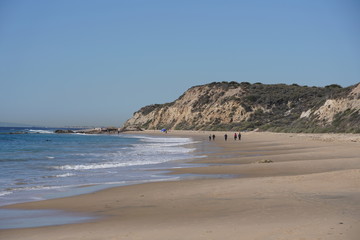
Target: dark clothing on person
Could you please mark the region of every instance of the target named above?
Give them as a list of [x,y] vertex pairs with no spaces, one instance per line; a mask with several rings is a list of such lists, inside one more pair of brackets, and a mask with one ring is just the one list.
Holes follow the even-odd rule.
[[241,133],[238,133],[238,138],[240,142],[241,139]]
[[212,139],[215,140],[215,135],[212,135]]
[[237,140],[237,135],[238,134],[234,133],[234,140]]
[[227,134],[224,135],[225,141],[227,141],[227,136],[228,138]]

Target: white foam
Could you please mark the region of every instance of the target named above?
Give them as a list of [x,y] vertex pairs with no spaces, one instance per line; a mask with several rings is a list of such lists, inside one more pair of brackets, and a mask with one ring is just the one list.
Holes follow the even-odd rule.
[[180,147],[187,144],[195,143],[192,139],[188,138],[168,138],[156,137],[158,138],[152,137],[143,137],[139,140],[147,143],[139,145],[137,144],[132,145],[135,149],[136,152],[141,154],[146,153],[150,154],[150,155],[154,154],[154,155],[158,156],[158,154],[175,154],[188,153],[194,150],[195,149],[190,148]]
[[55,132],[48,130],[38,130],[30,129],[29,132],[32,133],[47,134],[51,134]]
[[9,189],[15,191],[23,190],[27,191],[32,190],[47,190],[63,188],[63,186],[48,186],[39,185],[37,186],[23,187],[13,188]]
[[123,148],[119,151],[107,153],[77,153],[76,155],[93,158],[96,157],[103,162],[75,164],[68,164],[60,166],[53,166],[52,169],[63,170],[74,170],[79,171],[83,170],[106,169],[123,167],[136,166],[149,165],[162,163],[170,161],[183,159],[190,157],[187,155],[195,149],[183,147],[181,146],[185,144],[191,143],[194,141],[189,138],[166,138],[142,137],[141,135],[140,140],[144,143],[138,144],[132,144],[125,148]]
[[175,160],[178,160],[186,158],[185,154],[193,151],[193,149],[183,148],[171,148],[160,146],[145,147],[143,146],[135,146],[133,151],[125,153],[123,152],[119,152],[104,154],[100,154],[97,156],[105,161],[101,163],[78,164],[70,165],[55,166],[51,167],[52,169],[63,170],[82,170],[103,169],[123,167],[135,166],[157,164]]
[[170,137],[172,138],[166,137],[140,137],[142,142],[163,143],[173,143],[177,145],[182,145],[191,143],[194,141],[190,138],[178,138]]
[[60,174],[55,176],[55,177],[60,178],[68,177],[75,176],[75,174],[71,173],[66,173],[64,174]]
[[[26,191],[31,191],[31,194],[27,193],[30,197],[42,197],[43,192],[61,192],[80,186],[95,184],[128,184],[140,182],[168,180],[170,178],[146,173],[142,174],[139,170],[143,170],[149,167],[155,169],[157,164],[193,157],[190,153],[193,149],[183,145],[195,143],[191,138],[151,137],[137,136],[137,140],[125,141],[121,140],[118,146],[112,142],[108,145],[106,141],[103,147],[99,145],[99,151],[88,151],[87,148],[80,148],[64,156],[53,153],[45,153],[44,157],[48,159],[43,167],[47,171],[45,176],[41,176],[42,179],[34,178],[26,184],[12,188],[7,188],[0,192],[1,199],[23,197]],[[53,133],[46,130],[32,130],[27,131],[42,133]]]
[[7,191],[3,191],[1,192],[0,193],[0,197],[3,196],[9,195],[13,192]]
[[161,161],[156,162],[154,161],[130,161],[128,162],[121,162],[117,163],[115,162],[103,163],[87,164],[73,165],[69,165],[57,166],[53,167],[54,169],[63,170],[83,170],[102,169],[112,168],[123,167],[140,165],[144,165],[160,163]]

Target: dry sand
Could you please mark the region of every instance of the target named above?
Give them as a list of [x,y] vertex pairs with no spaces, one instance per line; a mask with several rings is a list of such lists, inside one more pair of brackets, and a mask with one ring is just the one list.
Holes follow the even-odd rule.
[[202,167],[176,169],[172,174],[224,174],[217,178],[197,178],[185,180],[142,184],[108,189],[89,194],[72,197],[20,204],[8,207],[31,209],[60,209],[73,212],[88,213],[99,216],[97,220],[86,223],[26,229],[0,230],[0,239],[24,239],[28,240],[71,239],[194,239],[295,240],[360,240],[360,136],[329,134],[317,135],[261,133],[243,133],[241,142],[233,140],[231,132],[226,143],[223,138],[223,133],[216,133],[217,137],[215,142],[208,142],[208,132],[182,132],[169,132],[168,135],[191,136],[200,141],[197,145],[199,155],[208,152],[208,157],[195,160],[199,163],[211,163]]

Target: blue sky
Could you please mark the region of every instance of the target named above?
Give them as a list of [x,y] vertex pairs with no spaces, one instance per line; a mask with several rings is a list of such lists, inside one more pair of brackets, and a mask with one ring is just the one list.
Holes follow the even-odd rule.
[[49,126],[100,125],[120,125],[141,107],[149,104],[171,102],[192,86],[218,81],[226,81],[298,84],[312,86],[325,86],[331,84],[349,86],[360,82],[360,1],[354,0],[261,0],[246,1],[216,0],[161,0],[130,0],[65,0],[59,1],[37,0],[0,0],[0,7],[0,122],[15,122]]

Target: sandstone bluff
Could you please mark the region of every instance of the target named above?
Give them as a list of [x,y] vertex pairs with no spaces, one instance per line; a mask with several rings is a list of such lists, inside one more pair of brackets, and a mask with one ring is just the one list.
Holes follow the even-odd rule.
[[270,85],[258,83],[252,84],[245,82],[216,82],[192,87],[176,100],[170,103],[149,105],[142,108],[134,114],[132,118],[126,121],[124,128],[160,129],[162,128],[182,130],[252,130],[286,132],[343,132],[360,133],[360,83],[346,88],[334,84],[324,87],[310,87],[306,86],[278,84]]

